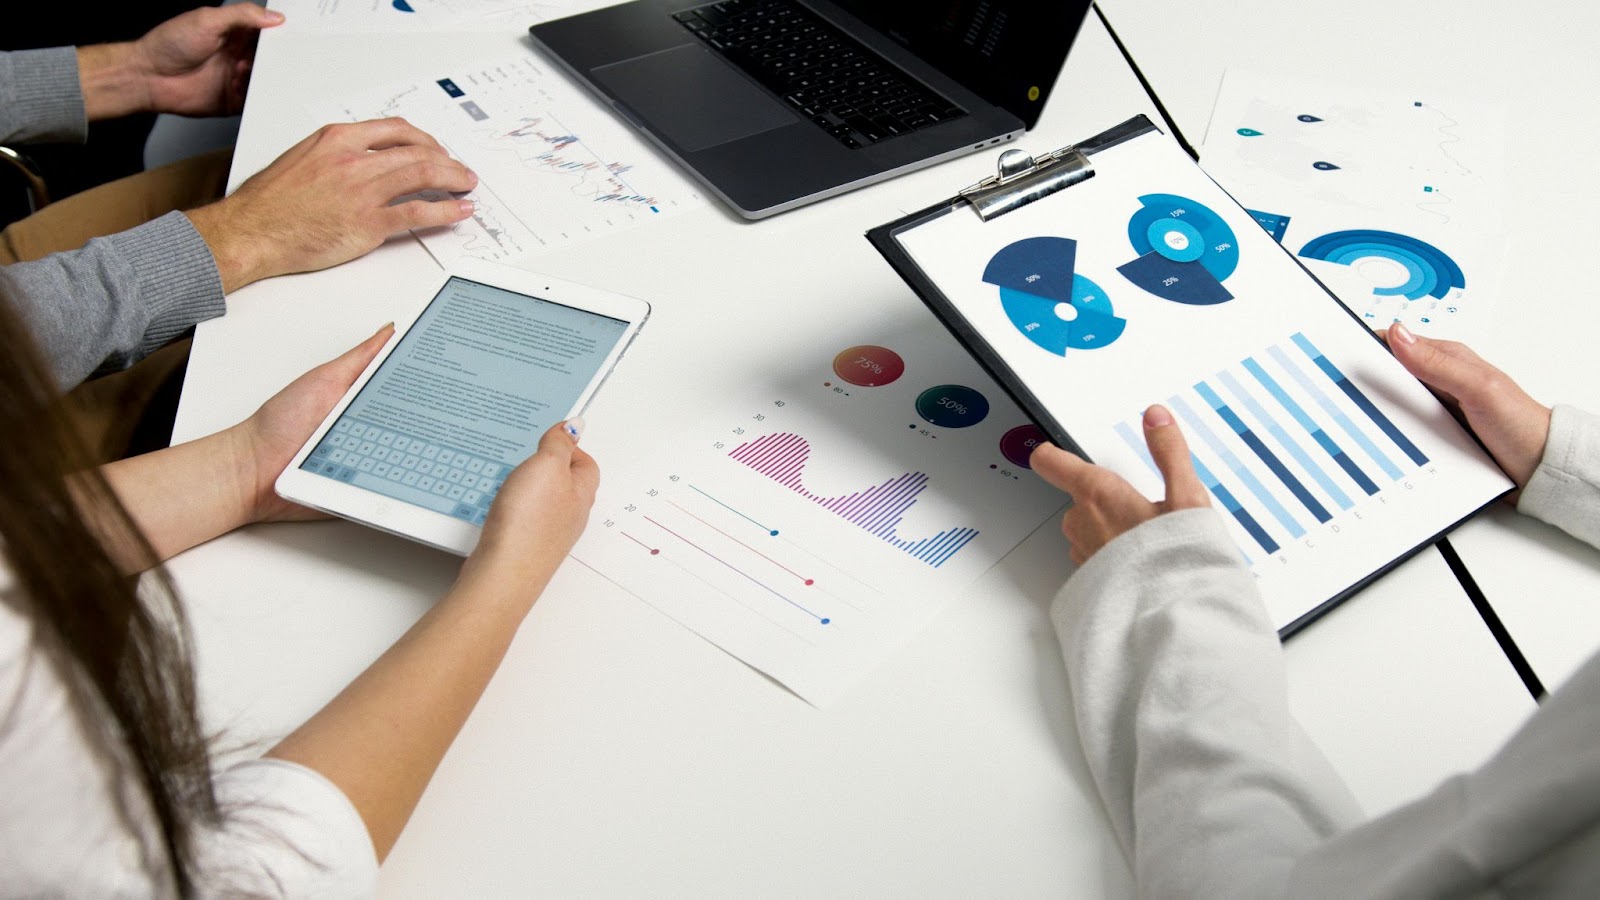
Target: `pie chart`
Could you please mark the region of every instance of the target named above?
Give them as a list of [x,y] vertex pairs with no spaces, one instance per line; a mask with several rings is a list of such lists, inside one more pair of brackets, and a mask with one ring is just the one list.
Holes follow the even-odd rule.
[[1465,278],[1461,268],[1451,257],[1432,244],[1404,234],[1378,230],[1346,230],[1323,235],[1307,243],[1299,253],[1300,257],[1322,260],[1345,266],[1356,266],[1364,260],[1376,258],[1398,264],[1406,273],[1400,283],[1374,286],[1373,294],[1379,296],[1403,296],[1409,300],[1419,300],[1428,295],[1443,300],[1452,288],[1465,289]]
[[1239,260],[1237,242],[1231,228],[1210,208],[1184,197],[1168,194],[1151,194],[1140,196],[1141,208],[1129,219],[1128,238],[1138,258],[1118,268],[1119,272],[1140,288],[1163,299],[1188,305],[1213,305],[1231,300],[1234,296],[1221,284],[1236,270]]
[[1041,236],[1023,239],[1005,246],[989,260],[982,280],[999,288],[1002,307],[1013,326],[1034,344],[1055,355],[1066,355],[1068,351],[1104,348],[1118,340],[1128,323],[1115,315],[1110,299],[1096,283],[1075,271],[1077,241],[1062,237]]

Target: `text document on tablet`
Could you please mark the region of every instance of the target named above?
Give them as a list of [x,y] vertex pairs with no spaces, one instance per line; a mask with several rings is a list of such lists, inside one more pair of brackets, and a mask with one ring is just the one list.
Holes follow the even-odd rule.
[[1511,483],[1433,395],[1398,364],[1379,341],[1157,128],[1137,119],[1079,146],[1076,183],[984,219],[968,194],[876,230],[869,236],[942,320],[1053,439],[1122,475],[1153,500],[1165,492],[1142,435],[1141,412],[1155,402],[1170,408],[1190,443],[1194,465],[1260,586],[1275,625],[1286,635],[1511,488]]

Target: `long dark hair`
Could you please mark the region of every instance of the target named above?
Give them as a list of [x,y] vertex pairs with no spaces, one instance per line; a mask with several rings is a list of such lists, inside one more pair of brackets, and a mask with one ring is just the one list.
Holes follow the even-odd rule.
[[[0,431],[9,444],[0,455],[0,538],[24,612],[35,624],[35,640],[57,668],[105,758],[115,772],[143,787],[158,827],[165,861],[146,859],[155,877],[166,867],[180,896],[192,895],[196,874],[190,838],[195,829],[218,820],[207,743],[199,727],[188,631],[170,579],[157,565],[153,550],[96,467],[29,332],[7,297],[0,291]],[[147,846],[145,811],[118,806],[128,830]],[[152,568],[141,588],[134,572]]]

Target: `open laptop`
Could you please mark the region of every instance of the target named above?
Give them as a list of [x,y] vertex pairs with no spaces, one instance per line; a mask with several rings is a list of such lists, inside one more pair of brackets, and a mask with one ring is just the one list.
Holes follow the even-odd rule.
[[570,73],[590,87],[743,216],[761,218],[1011,139],[1034,125],[1090,6],[1090,0],[637,0],[530,27],[533,39]]

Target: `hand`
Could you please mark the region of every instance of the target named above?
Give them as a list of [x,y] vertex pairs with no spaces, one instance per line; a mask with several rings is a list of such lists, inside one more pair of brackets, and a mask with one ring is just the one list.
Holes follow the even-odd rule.
[[250,2],[220,7],[200,7],[157,26],[133,44],[146,70],[149,96],[148,110],[189,116],[230,115],[241,112],[254,58],[258,31],[283,23],[284,15]]
[[449,225],[472,215],[471,201],[449,199],[433,202],[417,198],[394,204],[396,199],[425,190],[464,192],[476,187],[477,177],[464,165],[450,157],[434,139],[399,117],[325,126],[301,141],[222,200],[187,213],[215,256],[226,293],[265,277],[330,267],[365,254],[395,233],[414,228]]
[[577,446],[583,425],[581,418],[554,426],[542,436],[537,452],[516,468],[503,483],[491,507],[478,544],[463,569],[462,580],[482,577],[504,579],[499,583],[530,591],[535,596],[580,536],[586,524],[599,482],[599,469],[593,458]]
[[282,23],[283,15],[250,2],[222,7],[202,7],[172,18],[134,42],[81,47],[78,51],[80,81],[88,119],[92,121],[141,112],[164,112],[190,116],[225,115],[241,112],[254,56],[258,31]]
[[308,371],[270,398],[250,418],[228,430],[236,461],[233,469],[241,475],[241,504],[247,522],[319,519],[324,514],[284,501],[273,489],[278,477],[315,430],[394,333],[393,324],[387,324],[367,340],[333,360]]
[[1524,488],[1541,460],[1550,429],[1551,409],[1537,402],[1506,374],[1480,358],[1473,350],[1457,342],[1420,338],[1398,323],[1388,329],[1386,340],[1395,357],[1412,374],[1435,391],[1447,405],[1464,420],[1519,489]]
[[1166,499],[1153,504],[1124,479],[1114,473],[1048,443],[1036,446],[1029,463],[1043,479],[1071,495],[1074,501],[1063,518],[1062,531],[1070,543],[1071,559],[1080,566],[1114,538],[1161,514],[1183,509],[1208,507],[1211,500],[1194,469],[1187,443],[1169,411],[1158,404],[1147,409],[1143,418],[1145,438],[1151,454],[1166,483]]

